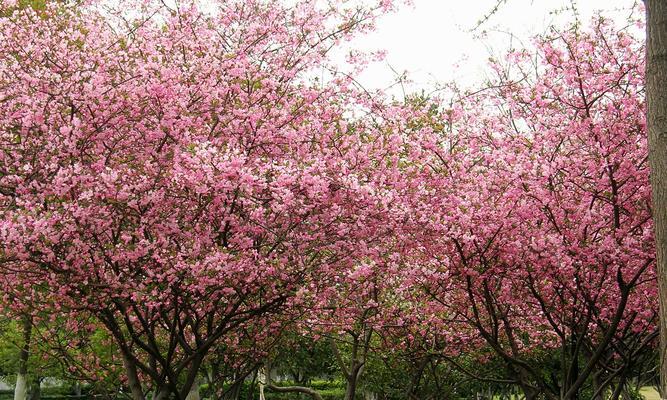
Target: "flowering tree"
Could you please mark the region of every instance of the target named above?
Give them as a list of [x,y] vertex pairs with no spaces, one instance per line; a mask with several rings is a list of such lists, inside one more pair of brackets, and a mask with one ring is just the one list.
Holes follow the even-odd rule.
[[[599,18],[587,32],[576,26],[564,31],[556,31],[538,41],[537,63],[530,52],[512,52],[508,58],[511,70],[495,63],[496,77],[485,91],[469,95],[451,111],[452,134],[426,144],[433,150],[439,170],[433,185],[440,188],[439,200],[432,207],[443,211],[432,223],[434,232],[442,237],[427,250],[436,257],[440,279],[431,278],[425,289],[440,306],[448,306],[465,319],[503,360],[529,399],[539,395],[572,400],[592,377],[607,376],[606,384],[624,385],[630,365],[611,367],[603,362],[605,356],[620,357],[620,348],[634,348],[641,352],[652,347],[656,336],[655,263],[648,178],[646,134],[643,115],[643,47],[627,30],[617,30],[609,22]],[[560,349],[561,358],[557,376],[548,376],[528,361],[531,350],[541,347]]]
[[[328,73],[324,82],[310,82],[312,75],[328,70],[327,50],[356,31],[369,29],[376,14],[392,7],[386,0],[371,10],[336,2],[322,9],[317,1],[304,1],[291,8],[276,0],[215,2],[204,7],[190,1],[171,9],[161,2],[123,3],[125,12],[95,1],[76,8],[49,2],[42,10],[14,9],[15,2],[4,2],[0,24],[0,229],[2,270],[15,273],[17,288],[43,287],[56,306],[52,312],[73,311],[94,315],[109,332],[121,356],[133,399],[143,399],[148,389],[157,397],[186,397],[208,352],[237,328],[298,303],[306,296],[311,274],[343,269],[377,250],[356,244],[366,241],[382,243],[378,238],[392,232],[378,228],[398,172],[392,157],[398,132],[375,140],[372,123],[359,129],[346,123],[344,116],[366,107],[368,101],[353,90],[349,76]],[[256,334],[271,334],[270,328]]]
[[[278,0],[190,2],[171,7],[158,1],[123,2],[124,10],[115,9],[113,2],[39,2],[39,7],[23,8],[14,0],[0,5],[0,268],[5,304],[21,315],[39,305],[60,321],[68,315],[72,337],[83,337],[101,326],[112,340],[134,400],[188,397],[203,368],[235,385],[265,363],[281,334],[296,321],[311,332],[351,343],[349,356],[332,348],[347,382],[346,398],[353,398],[369,354],[378,346],[415,352],[412,396],[429,361],[455,358],[463,348],[484,356],[489,348],[504,364],[506,372],[485,377],[492,382],[519,385],[529,400],[538,397],[573,399],[590,383],[598,399],[610,389],[616,397],[651,351],[656,337],[655,258],[648,178],[643,92],[643,48],[627,29],[618,30],[601,18],[586,32],[577,26],[540,38],[537,55],[519,50],[507,56],[511,69],[495,62],[495,76],[486,90],[466,94],[441,115],[437,103],[417,98],[400,105],[356,88],[351,74],[337,72],[327,57],[330,48],[372,27],[375,17],[393,7],[387,0],[367,9],[349,1],[301,1],[291,7]],[[536,360],[543,350],[559,356],[548,372]],[[306,387],[274,388],[319,395]],[[467,366],[453,364],[459,373],[476,376]],[[351,64],[361,69],[364,60],[353,55]],[[86,359],[81,369],[100,361]]]
[[[364,190],[374,192],[380,198],[373,206],[364,210],[381,224],[369,224],[372,220],[362,215],[357,229],[365,233],[349,244],[346,253],[361,255],[339,263],[336,269],[325,269],[318,271],[306,285],[310,293],[298,307],[292,307],[301,332],[314,338],[328,340],[333,352],[333,356],[346,384],[345,399],[353,399],[359,385],[373,343],[386,327],[400,323],[402,308],[402,298],[397,291],[401,284],[401,269],[403,258],[409,255],[416,241],[406,235],[418,225],[412,202],[422,196],[425,188],[424,182],[418,179],[422,165],[412,161],[420,158],[421,149],[413,144],[412,137],[421,134],[422,125],[412,123],[424,117],[424,111],[413,107],[408,104],[385,102],[381,94],[377,94],[372,103],[375,118],[371,120],[357,120],[349,127],[357,132],[377,132],[368,144],[370,152],[383,152],[386,156],[383,166],[373,163],[375,171],[371,181],[360,182]],[[378,174],[380,166],[388,168],[384,173]]]

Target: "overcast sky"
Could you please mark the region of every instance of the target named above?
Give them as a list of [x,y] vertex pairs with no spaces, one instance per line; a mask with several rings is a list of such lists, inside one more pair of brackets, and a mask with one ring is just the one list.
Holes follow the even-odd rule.
[[[358,80],[367,88],[384,88],[392,82],[396,76],[392,68],[398,72],[408,71],[417,88],[433,88],[433,83],[455,80],[468,84],[480,81],[483,77],[485,61],[489,56],[489,50],[498,51],[509,44],[510,35],[501,32],[510,32],[525,41],[534,34],[544,32],[549,25],[562,23],[573,18],[572,11],[553,12],[569,6],[570,0],[510,0],[488,21],[480,28],[473,32],[471,30],[481,18],[491,10],[497,0],[414,0],[414,7],[403,8],[400,12],[383,17],[379,22],[377,31],[354,42],[353,47],[365,49],[385,49],[387,53],[386,61],[371,66]],[[597,9],[618,18],[628,14],[634,0],[580,0],[576,3],[581,21],[588,22]],[[483,31],[488,31],[488,39],[475,38]]]

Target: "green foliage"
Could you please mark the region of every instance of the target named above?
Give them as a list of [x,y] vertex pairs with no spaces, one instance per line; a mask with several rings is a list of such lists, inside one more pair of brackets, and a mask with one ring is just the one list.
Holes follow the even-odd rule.
[[[41,396],[52,396],[56,398],[78,394],[106,394],[116,392],[120,384],[122,371],[114,357],[118,355],[110,344],[110,339],[108,333],[94,326],[85,319],[78,321],[82,327],[87,326],[76,333],[68,331],[64,317],[51,321],[44,314],[33,318],[27,368],[31,387],[46,377],[61,384],[56,387],[47,385],[41,389]],[[18,372],[20,352],[24,345],[23,332],[23,324],[19,317],[3,315],[0,319],[0,379],[10,385],[14,384]],[[85,360],[99,366],[96,371],[91,371]],[[0,399],[4,398],[0,392]]]
[[18,9],[22,9],[31,8],[37,11],[43,11],[46,7],[48,0],[19,0],[17,5],[14,7],[3,7],[0,3],[0,17],[7,17],[12,15],[14,11]]
[[[321,396],[325,400],[340,400],[344,399],[345,389],[342,382],[337,382],[338,386],[336,387],[331,387],[324,389],[316,389]],[[265,389],[265,396],[267,400],[295,400],[310,399],[310,396],[305,395],[297,393],[279,393],[273,392],[269,389]],[[291,382],[284,382],[280,385],[288,386]]]
[[[24,345],[23,336],[23,328],[20,320],[4,317],[0,319],[0,372],[2,375],[2,380],[13,385],[18,371],[19,357],[21,349]],[[39,329],[33,328],[30,350],[31,355],[28,359],[28,365],[29,377],[39,377],[50,376],[54,377],[61,376],[60,367],[57,361],[46,356],[46,350],[42,347],[39,339],[40,333]]]
[[337,368],[332,350],[329,344],[325,340],[315,341],[310,338],[296,334],[288,334],[284,340],[283,345],[278,348],[273,364],[280,374],[290,376],[297,384],[302,385],[307,384],[312,387],[311,383],[317,378],[328,377],[333,377],[337,372]]
[[49,4],[57,4],[61,6],[73,5],[76,6],[80,4],[81,0],[18,0],[18,4],[16,6],[8,7],[2,5],[2,1],[0,1],[0,17],[8,17],[12,15],[16,10],[21,10],[31,8],[38,13],[44,12]]

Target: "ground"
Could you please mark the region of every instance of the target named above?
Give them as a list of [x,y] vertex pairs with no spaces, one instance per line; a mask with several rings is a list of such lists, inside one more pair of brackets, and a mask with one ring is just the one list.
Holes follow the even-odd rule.
[[646,387],[641,390],[641,392],[642,396],[647,400],[660,400],[660,399],[659,395],[655,389]]

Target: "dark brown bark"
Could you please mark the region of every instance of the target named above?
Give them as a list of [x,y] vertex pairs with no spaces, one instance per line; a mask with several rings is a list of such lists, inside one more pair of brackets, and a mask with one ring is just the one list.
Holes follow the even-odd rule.
[[347,400],[354,400],[356,392],[357,384],[357,378],[356,374],[348,376],[346,386],[346,390],[344,399]]
[[645,0],[647,19],[647,40],[646,79],[647,111],[647,123],[652,192],[652,202],[656,241],[660,312],[660,319],[661,397],[667,400],[667,2],[663,0]]

